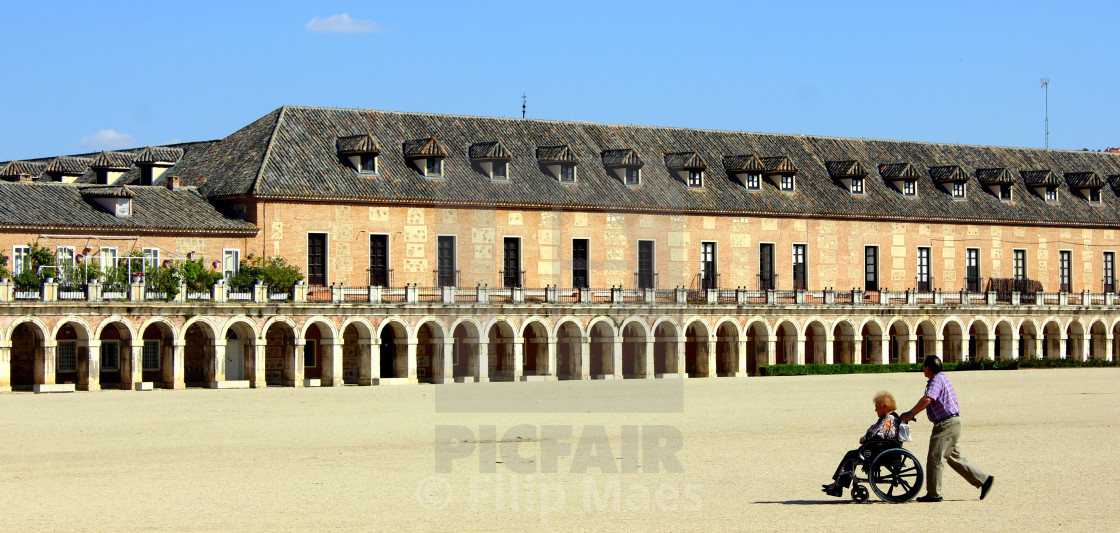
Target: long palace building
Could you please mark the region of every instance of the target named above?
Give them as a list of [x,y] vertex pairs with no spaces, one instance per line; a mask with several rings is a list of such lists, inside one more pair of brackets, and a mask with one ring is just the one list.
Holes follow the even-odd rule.
[[762,364],[913,362],[930,353],[950,361],[1036,357],[1113,359],[1120,350],[1115,257],[1120,219],[1120,156],[1115,154],[307,107],[282,107],[221,140],[0,163],[0,244],[13,275],[28,267],[32,250],[46,247],[63,266],[92,261],[111,266],[141,255],[140,269],[190,258],[231,276],[249,258],[283,257],[306,275],[297,285],[237,292],[221,281],[204,291],[157,295],[142,275],[124,286],[64,278],[64,268],[35,291],[0,281],[0,389],[40,390],[295,386],[515,380],[671,378],[751,375]]

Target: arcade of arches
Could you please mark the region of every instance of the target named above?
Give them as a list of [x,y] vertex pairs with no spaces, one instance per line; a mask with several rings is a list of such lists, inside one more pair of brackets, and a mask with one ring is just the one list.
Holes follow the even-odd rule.
[[[471,313],[409,314],[359,316],[352,308],[344,314],[302,314],[266,317],[258,313],[160,317],[65,315],[0,318],[0,390],[29,390],[38,385],[73,384],[78,390],[131,389],[146,384],[164,388],[242,386],[324,386],[574,379],[613,379],[740,376],[753,375],[761,364],[877,364],[920,361],[925,355],[938,355],[947,361],[1031,357],[1113,360],[1120,352],[1120,317],[1073,313],[1063,316],[934,316],[899,313],[859,316],[759,316],[631,314],[543,315],[486,315],[486,308],[471,308]],[[326,309],[300,309],[320,313]]]

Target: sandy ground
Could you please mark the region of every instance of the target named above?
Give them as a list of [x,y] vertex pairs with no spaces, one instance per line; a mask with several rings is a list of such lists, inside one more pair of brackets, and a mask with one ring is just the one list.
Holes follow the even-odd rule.
[[[1120,488],[1120,396],[1120,369],[1065,369],[951,373],[963,409],[965,455],[997,479],[988,499],[947,469],[944,503],[861,504],[821,494],[837,461],[875,418],[870,398],[880,388],[894,392],[904,410],[917,401],[925,382],[919,374],[760,378],[693,379],[675,383],[604,382],[508,383],[370,388],[158,391],[146,393],[109,391],[63,395],[0,394],[0,530],[307,530],[492,530],[517,528],[551,530],[826,530],[979,531],[1120,530],[1114,501]],[[909,446],[924,462],[930,423],[914,424],[915,440]],[[666,440],[625,437],[631,426],[646,426],[646,433]],[[669,400],[647,407],[639,400],[652,396]],[[495,404],[520,412],[492,413]],[[622,412],[593,412],[604,404]]]

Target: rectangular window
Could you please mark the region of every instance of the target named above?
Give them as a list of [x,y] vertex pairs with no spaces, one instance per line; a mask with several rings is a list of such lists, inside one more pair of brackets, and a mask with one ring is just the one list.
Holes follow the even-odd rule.
[[589,267],[588,263],[589,243],[589,239],[574,239],[572,251],[572,272],[573,286],[576,288],[589,288]]
[[1090,202],[1097,203],[1101,202],[1101,196],[1100,189],[1096,188],[1092,188],[1088,190],[1088,197]]
[[775,288],[774,257],[774,243],[761,243],[759,250],[759,290],[769,290]]
[[498,180],[504,180],[508,179],[508,162],[504,161],[493,161],[491,168],[491,179]]
[[1056,188],[1051,187],[1046,189],[1045,194],[1045,200],[1048,202],[1057,202],[1057,192]]
[[155,340],[144,340],[142,350],[142,370],[158,370],[160,367],[160,361],[161,341],[157,339]]
[[426,176],[442,176],[442,158],[430,158],[426,160]]
[[239,269],[240,259],[240,250],[228,249],[223,250],[223,258],[222,262],[223,268],[223,275],[228,279],[236,275]]
[[373,154],[369,154],[365,155],[362,155],[360,159],[360,172],[365,173],[377,173],[377,155]]
[[58,341],[56,351],[56,370],[59,372],[72,372],[76,371],[76,349],[77,345],[76,341],[70,340],[66,341]]
[[575,165],[567,164],[560,166],[560,174],[559,179],[563,182],[575,182],[576,179],[575,174]]
[[76,253],[74,247],[64,246],[59,246],[56,250],[56,264],[60,269],[63,267],[74,267]]
[[980,292],[980,271],[979,258],[980,250],[976,248],[968,248],[966,251],[966,287],[969,292]]
[[327,284],[328,275],[327,268],[328,253],[327,246],[327,234],[323,233],[308,233],[308,245],[307,274],[308,284],[312,286],[323,286]]
[[100,350],[100,366],[101,370],[119,370],[120,352],[119,341],[113,340],[101,341]]
[[439,236],[437,239],[437,285],[441,287],[444,286],[456,286],[455,237],[453,236]]
[[851,193],[856,194],[863,194],[863,178],[851,178]]
[[520,238],[514,237],[505,237],[503,243],[503,287],[521,287],[522,283],[520,266],[521,262]]
[[1026,250],[1016,249],[1018,250],[1013,250],[1013,274],[1015,281],[1021,282],[1027,280]]
[[807,289],[807,266],[806,251],[807,245],[803,244],[793,244],[792,266],[793,270],[793,289]]
[[626,167],[625,172],[625,183],[628,185],[640,185],[640,168],[634,167]]
[[1103,292],[1109,293],[1111,292],[1115,292],[1115,273],[1114,252],[1110,251],[1103,252]]
[[718,278],[717,265],[716,246],[716,242],[701,242],[701,257],[700,288],[707,289],[718,288]]
[[912,180],[908,180],[903,182],[903,194],[906,196],[916,196],[916,182]]
[[750,190],[757,190],[761,189],[761,174],[748,174],[746,180],[746,188]]
[[930,284],[930,248],[926,247],[919,247],[917,251],[917,290],[922,291],[931,291]]
[[316,367],[317,365],[318,341],[314,339],[307,339],[305,342],[303,354],[304,364],[305,367]]
[[99,259],[102,270],[107,271],[117,266],[118,254],[117,248],[111,247],[102,247],[100,250],[100,259]]
[[142,257],[143,255],[142,267],[143,271],[147,273],[155,269],[159,264],[159,248],[142,248]]
[[794,190],[794,181],[795,177],[792,175],[782,175],[780,182],[780,189],[783,191],[789,192]]
[[382,234],[370,234],[370,251],[369,284],[373,286],[389,287],[389,271],[388,244],[389,236]]
[[12,272],[14,274],[30,268],[30,263],[28,259],[30,251],[30,246],[13,246],[12,265],[13,265]]
[[999,196],[1002,201],[1008,201],[1012,200],[1012,189],[1010,184],[1003,184],[999,186]]
[[703,187],[703,171],[699,170],[690,170],[688,176],[688,187]]
[[955,198],[965,198],[965,183],[961,182],[957,182],[952,184],[952,196]]
[[643,289],[650,288],[654,288],[654,280],[655,276],[654,269],[654,241],[648,240],[640,240],[638,243],[638,270],[637,274],[638,282],[638,288]]
[[874,292],[879,290],[878,277],[878,258],[879,246],[865,246],[865,291]]
[[1060,254],[1059,261],[1059,290],[1062,292],[1072,292],[1073,290],[1071,275],[1072,270],[1071,265],[1071,252],[1063,250],[1058,253]]

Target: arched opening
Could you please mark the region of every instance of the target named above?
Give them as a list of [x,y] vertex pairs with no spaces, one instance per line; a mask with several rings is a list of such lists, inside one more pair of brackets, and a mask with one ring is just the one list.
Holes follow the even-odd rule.
[[740,367],[740,357],[739,350],[740,346],[738,329],[733,323],[724,321],[718,328],[716,332],[716,371],[719,376],[727,376],[742,375],[746,371]]
[[646,368],[646,337],[645,330],[640,323],[631,322],[622,329],[622,373],[625,378],[645,378],[650,377]]
[[184,333],[184,377],[185,385],[189,387],[204,387],[208,385],[214,375],[215,369],[214,344],[214,333],[210,326],[203,322],[193,322]]
[[820,321],[812,321],[806,326],[805,333],[805,341],[804,356],[807,363],[816,364],[827,364],[827,329]]
[[488,333],[488,352],[489,377],[491,381],[511,381],[515,378],[514,349],[514,341],[515,333],[512,327],[507,322],[497,322],[490,329]]
[[1034,323],[1027,321],[1022,324],[1019,329],[1019,337],[1018,346],[1020,359],[1037,359],[1042,357],[1041,351],[1042,347],[1038,337],[1038,333]]
[[1114,324],[1112,331],[1112,342],[1110,360],[1115,361],[1120,360],[1120,322]]
[[999,359],[1002,355],[998,353],[998,349],[992,350],[1003,346],[992,347],[992,338],[987,324],[979,320],[974,320],[969,327],[966,348],[967,360],[986,360]]
[[416,364],[417,370],[417,381],[424,383],[442,383],[444,375],[443,368],[443,360],[444,342],[442,330],[430,321],[420,326],[417,330]]
[[[143,369],[143,378],[145,382],[159,383],[161,387],[168,389],[177,388],[175,371],[176,367],[175,362],[174,332],[168,324],[161,322],[155,322],[144,328],[140,335],[142,344],[141,355],[141,365]],[[105,350],[103,345],[101,354],[105,354]]]
[[863,363],[862,354],[857,353],[856,348],[856,340],[854,327],[848,322],[841,320],[836,325],[833,332],[833,362],[839,364],[850,364]]
[[904,322],[900,320],[893,323],[889,329],[889,362],[893,364],[904,363],[910,362],[910,331],[908,325]]
[[90,361],[88,339],[85,328],[80,324],[68,322],[62,325],[55,336],[55,367],[54,383],[65,384],[74,384],[80,388],[87,388],[89,384],[90,371],[89,367]]
[[405,380],[409,379],[407,346],[408,340],[407,331],[403,325],[393,320],[385,324],[381,331],[379,342],[379,375],[381,380]]
[[472,382],[480,379],[478,359],[480,344],[480,335],[474,323],[464,322],[456,326],[453,332],[454,341],[452,359],[453,374],[455,382]]
[[655,376],[677,376],[682,372],[678,360],[678,347],[679,337],[678,330],[675,325],[669,322],[660,322],[654,332],[654,370]]
[[600,321],[592,326],[589,331],[590,343],[589,374],[592,379],[609,379],[614,378],[614,333],[607,323]]
[[949,321],[944,324],[942,331],[942,360],[945,362],[959,362],[963,361],[963,336],[960,324],[954,321]]
[[927,356],[937,355],[936,346],[937,340],[935,327],[930,321],[922,321],[916,329],[917,342],[915,347],[916,349],[916,363],[922,363]]
[[[15,327],[12,333],[10,355],[10,383],[12,390],[31,391],[36,383],[43,383],[46,377],[42,371],[45,356],[44,347],[45,334],[38,325],[28,322],[24,322]],[[53,380],[54,374],[48,377]]]
[[860,349],[861,355],[861,360],[863,364],[881,364],[886,362],[886,354],[883,353],[883,333],[879,324],[875,322],[871,321],[865,324],[861,331],[862,344]]
[[[225,336],[225,381],[253,381],[255,370],[255,351],[254,347],[255,341],[253,330],[246,324],[242,322],[236,322],[228,327]],[[147,337],[145,337],[145,351],[148,350]]]
[[796,327],[793,323],[787,321],[780,323],[776,329],[776,345],[775,364],[797,364],[797,351],[798,335]]
[[1109,358],[1108,342],[1107,335],[1107,329],[1104,323],[1098,320],[1092,324],[1090,329],[1089,358],[1097,360],[1105,360]]
[[1079,361],[1084,361],[1086,356],[1085,343],[1085,331],[1083,326],[1077,321],[1071,321],[1066,332],[1067,339],[1066,344],[1066,353],[1067,358]]
[[557,330],[556,350],[557,354],[557,379],[581,379],[582,335],[576,324],[570,321],[565,321]]
[[112,322],[104,326],[98,338],[100,343],[98,356],[99,362],[99,382],[103,388],[117,388],[126,389],[131,385],[124,382],[124,372],[121,371],[130,363],[132,351],[132,339],[128,328],[120,322]]
[[342,365],[343,380],[344,384],[361,385],[372,385],[373,367],[371,356],[372,337],[368,328],[364,323],[356,322],[347,325],[344,329],[342,335],[343,346]]
[[[297,376],[295,345],[295,332],[289,324],[281,322],[276,322],[269,326],[265,334],[265,381],[268,386],[296,386],[297,380],[302,384],[302,372]],[[301,353],[299,359],[301,371],[304,361]]]
[[1063,358],[1061,342],[1061,329],[1059,323],[1052,321],[1045,324],[1043,331],[1042,357],[1048,359],[1054,359]]
[[759,366],[770,364],[770,360],[771,354],[768,353],[770,343],[769,334],[764,323],[760,321],[755,321],[746,328],[747,352],[746,357],[748,375],[757,375]]
[[525,325],[523,336],[523,361],[522,376],[549,376],[548,343],[548,332],[544,324],[536,321],[532,321]]
[[710,373],[709,354],[709,337],[707,325],[699,321],[694,321],[687,326],[685,340],[685,372],[691,377],[708,377]]

